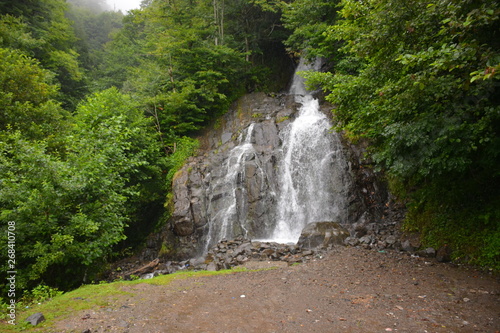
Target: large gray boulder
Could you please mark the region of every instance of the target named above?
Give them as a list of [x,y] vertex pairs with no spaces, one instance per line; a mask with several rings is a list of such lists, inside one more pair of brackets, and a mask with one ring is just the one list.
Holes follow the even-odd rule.
[[302,231],[299,239],[297,245],[303,248],[309,249],[322,248],[326,248],[330,245],[344,245],[344,240],[351,235],[349,231],[336,222],[314,222],[306,225],[306,226]]

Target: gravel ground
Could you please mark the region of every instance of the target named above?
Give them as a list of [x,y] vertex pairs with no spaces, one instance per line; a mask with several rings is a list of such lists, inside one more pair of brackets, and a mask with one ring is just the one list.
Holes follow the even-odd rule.
[[317,332],[500,332],[500,290],[498,277],[469,268],[441,263],[392,251],[380,252],[349,247],[337,249],[308,263],[290,266],[280,262],[247,262],[248,268],[278,267],[270,270],[249,271],[226,275],[200,277],[178,280],[166,286],[140,284],[124,287],[131,293],[111,300],[109,307],[84,311],[57,323],[55,332],[138,332]]

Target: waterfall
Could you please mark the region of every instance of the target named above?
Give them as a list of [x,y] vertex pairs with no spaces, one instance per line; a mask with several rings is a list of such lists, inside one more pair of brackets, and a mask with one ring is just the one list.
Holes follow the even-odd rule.
[[[297,242],[305,225],[312,222],[328,221],[347,222],[347,208],[348,167],[343,155],[342,146],[338,134],[331,131],[332,125],[327,116],[320,111],[318,100],[305,90],[303,78],[296,74],[290,89],[290,94],[295,96],[295,101],[301,105],[296,118],[276,133],[276,143],[281,142],[281,147],[272,153],[276,158],[272,165],[263,153],[263,122],[253,122],[240,133],[237,145],[221,156],[227,156],[221,163],[219,167],[211,169],[212,174],[207,174],[205,193],[207,199],[206,216],[207,220],[204,243],[204,254],[215,244],[224,239],[233,239],[240,236],[283,243]],[[319,61],[312,65],[301,62],[296,71],[318,69]]]
[[[230,151],[224,167],[225,175],[211,185],[208,190],[209,201],[211,206],[207,211],[214,212],[214,216],[209,216],[209,229],[205,246],[205,251],[215,243],[223,239],[232,239],[238,236],[242,236],[246,237],[248,233],[248,228],[246,219],[248,200],[247,201],[246,171],[247,160],[255,160],[256,152],[252,143],[252,137],[255,124],[253,123],[248,126],[245,132],[240,135],[239,140],[239,144]],[[258,167],[258,172],[262,177],[263,171]]]
[[[343,156],[341,143],[338,134],[331,131],[332,125],[326,115],[319,111],[319,101],[306,92],[303,79],[296,73],[289,93],[295,95],[296,101],[302,104],[297,118],[282,132],[283,152],[279,168],[279,176],[280,192],[277,205],[277,221],[275,229],[270,238],[274,241],[284,243],[297,241],[304,226],[310,222],[329,221],[346,222],[346,179],[345,172],[347,164]],[[302,59],[296,72],[314,69],[318,70],[319,62],[308,64]]]

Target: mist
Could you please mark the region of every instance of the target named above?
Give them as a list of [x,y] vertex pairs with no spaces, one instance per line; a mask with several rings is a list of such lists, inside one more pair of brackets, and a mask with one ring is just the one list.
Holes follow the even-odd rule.
[[134,9],[139,9],[142,1],[140,0],[106,0],[111,10],[117,10],[115,11],[121,10],[125,15],[127,11]]
[[113,10],[112,6],[109,5],[106,1],[107,0],[67,0],[67,2],[75,6],[87,8],[96,13]]

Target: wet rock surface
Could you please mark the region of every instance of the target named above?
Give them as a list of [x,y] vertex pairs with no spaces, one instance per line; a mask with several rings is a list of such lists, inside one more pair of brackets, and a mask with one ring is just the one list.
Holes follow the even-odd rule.
[[[276,207],[280,192],[279,176],[283,145],[283,135],[299,113],[300,106],[292,96],[285,94],[269,95],[261,93],[245,95],[232,105],[227,113],[199,135],[201,146],[198,155],[189,159],[173,180],[172,217],[160,233],[152,236],[144,255],[144,260],[152,260],[159,256],[160,250],[165,244],[174,244],[175,250],[165,257],[172,259],[187,259],[205,252],[219,239],[241,236],[254,239],[269,237],[277,222]],[[344,142],[338,154],[346,157],[339,171],[346,174],[336,176],[345,183],[346,189],[341,193],[345,201],[341,222],[349,225],[386,222],[383,218],[390,200],[385,187],[371,167],[371,162],[363,158],[365,147]],[[331,117],[331,106],[320,102],[320,111]],[[228,234],[219,238],[222,229]],[[336,178],[333,173],[329,178]],[[332,205],[323,201],[324,205]]]
[[330,246],[343,244],[346,238],[349,237],[349,231],[338,223],[334,222],[314,222],[309,224],[303,229],[297,244],[297,246],[301,248],[314,249],[325,249]]

